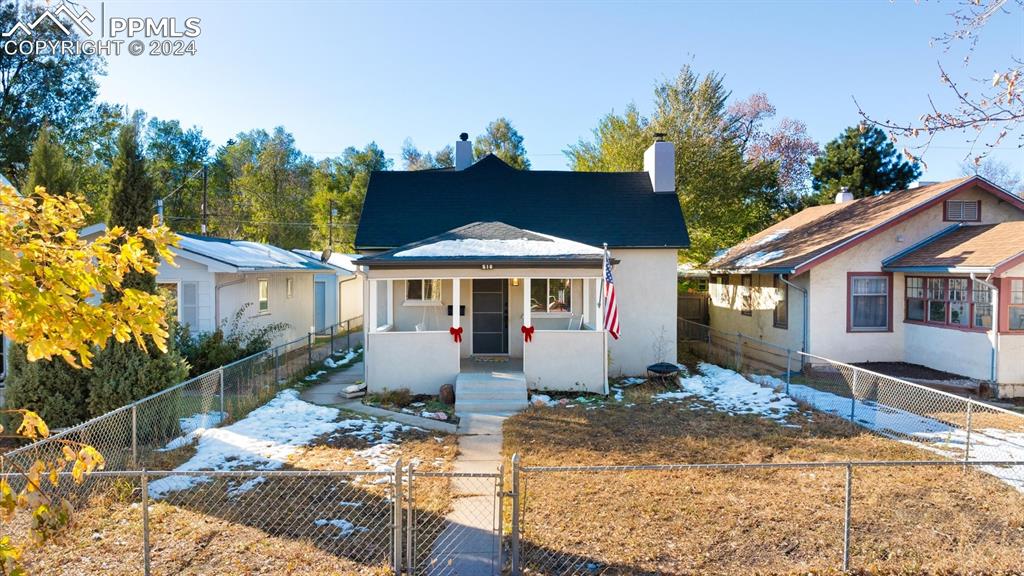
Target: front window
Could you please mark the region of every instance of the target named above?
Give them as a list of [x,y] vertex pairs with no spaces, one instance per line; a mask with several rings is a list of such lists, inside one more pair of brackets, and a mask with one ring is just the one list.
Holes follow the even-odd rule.
[[1008,329],[1016,331],[1024,331],[1024,279],[1011,279],[1009,283],[1010,287],[1008,314]]
[[258,282],[258,310],[261,314],[269,311],[269,280],[265,279],[260,279]]
[[887,331],[889,327],[889,276],[852,276],[850,283],[850,331]]
[[418,279],[416,280],[408,280],[406,284],[406,301],[419,302],[441,302],[441,281],[437,279]]
[[987,329],[992,326],[992,306],[990,293],[986,285],[976,282],[972,284],[969,278],[942,278],[906,277],[906,320],[962,328]]
[[788,328],[788,286],[784,281],[783,275],[775,275],[775,287],[778,294],[773,314],[773,326],[784,329]]
[[571,279],[532,279],[530,288],[531,310],[535,312],[571,312],[572,305],[571,298]]

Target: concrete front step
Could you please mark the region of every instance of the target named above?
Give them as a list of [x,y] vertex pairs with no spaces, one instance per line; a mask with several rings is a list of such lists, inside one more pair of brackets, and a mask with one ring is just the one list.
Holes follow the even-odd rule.
[[455,388],[456,404],[456,412],[498,413],[514,412],[524,409],[528,404],[528,395],[525,375],[520,372],[495,372],[486,373],[461,373],[457,376]]

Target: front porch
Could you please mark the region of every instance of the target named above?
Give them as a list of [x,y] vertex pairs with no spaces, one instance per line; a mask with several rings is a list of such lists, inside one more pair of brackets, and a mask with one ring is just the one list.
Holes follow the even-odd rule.
[[[548,390],[572,390],[607,393],[607,346],[599,301],[603,269],[603,250],[522,231],[495,222],[464,227],[451,239],[442,238],[455,233],[359,260],[365,274],[367,333],[366,353],[367,385],[372,390],[407,388],[419,394],[437,394],[443,384],[455,384],[457,402],[496,399],[514,383],[518,383],[515,402],[525,407],[526,388]],[[516,254],[458,255],[468,241],[471,250],[510,250]],[[468,236],[482,231],[516,239],[491,240],[495,245],[484,244],[489,240]],[[552,254],[557,248],[571,251],[566,254]]]

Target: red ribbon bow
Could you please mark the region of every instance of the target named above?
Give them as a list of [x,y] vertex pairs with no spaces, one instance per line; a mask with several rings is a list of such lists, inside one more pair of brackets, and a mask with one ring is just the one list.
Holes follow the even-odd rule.
[[536,327],[530,326],[525,326],[525,325],[521,327],[521,332],[523,333],[525,342],[531,342]]
[[462,343],[462,338],[463,328],[461,327],[456,328],[452,326],[449,330],[454,339],[454,342],[458,343]]

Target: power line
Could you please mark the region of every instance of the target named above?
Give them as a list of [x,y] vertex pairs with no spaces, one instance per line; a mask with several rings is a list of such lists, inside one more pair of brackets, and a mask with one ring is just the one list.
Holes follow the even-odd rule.
[[[266,221],[230,219],[225,219],[217,218],[217,222],[233,224],[279,225],[288,226],[321,226],[322,224],[311,222]],[[167,216],[166,220],[193,221],[203,220],[201,217],[183,216]],[[357,224],[345,223],[334,223],[333,228],[353,228],[358,226]],[[210,216],[217,216],[212,214]]]

